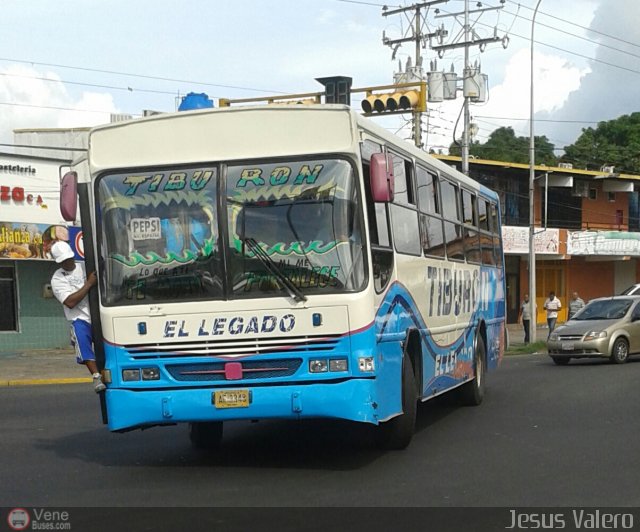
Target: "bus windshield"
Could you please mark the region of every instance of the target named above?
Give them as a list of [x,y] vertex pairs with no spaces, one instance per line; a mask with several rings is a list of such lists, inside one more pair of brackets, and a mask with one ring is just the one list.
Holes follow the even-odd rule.
[[193,168],[195,169],[119,174],[102,176],[98,184],[99,225],[102,229],[100,249],[103,277],[103,304],[108,305],[126,305],[222,298],[223,292],[222,263],[218,232],[216,194],[218,170],[214,168]]
[[362,242],[361,217],[359,213],[356,184],[351,166],[346,161],[332,160],[305,161],[229,167],[227,174],[227,203],[231,251],[230,264],[231,285],[234,297],[254,297],[282,291],[288,279],[302,295],[357,290],[363,287],[365,281]]
[[[103,276],[103,303],[108,306],[251,297],[273,297],[294,292],[297,300],[312,294],[359,290],[364,287],[365,279],[362,226],[356,183],[352,168],[345,160],[315,160],[230,166],[221,171],[217,166],[108,175],[101,176],[98,186],[98,214],[102,230],[100,247]],[[226,174],[225,209],[218,213],[218,176]],[[219,227],[228,227],[227,238],[221,238]]]

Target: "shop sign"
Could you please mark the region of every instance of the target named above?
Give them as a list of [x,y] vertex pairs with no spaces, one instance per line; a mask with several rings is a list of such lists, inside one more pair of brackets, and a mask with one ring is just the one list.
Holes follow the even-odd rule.
[[0,186],[0,201],[6,202],[12,200],[17,203],[22,203],[26,201],[27,204],[34,204],[38,206],[43,206],[43,199],[41,195],[37,194],[25,193],[25,189],[22,187],[18,187]]
[[[77,251],[77,242],[82,240],[80,228],[68,228],[63,225],[34,224],[19,222],[0,222],[0,259],[20,260],[25,259],[35,260],[40,259],[52,259],[50,251],[52,245],[55,241],[62,240],[67,241],[76,253],[76,258],[83,259]],[[70,233],[70,229],[75,231],[72,239]]]
[[[504,254],[529,254],[529,227],[503,226],[502,231]],[[560,254],[559,243],[560,240],[559,229],[546,229],[536,228],[536,232],[534,236],[534,250],[536,254],[552,254],[556,255]]]
[[570,255],[601,255],[624,256],[640,256],[640,233],[634,232],[608,231],[577,231],[573,232],[568,232],[567,251]]

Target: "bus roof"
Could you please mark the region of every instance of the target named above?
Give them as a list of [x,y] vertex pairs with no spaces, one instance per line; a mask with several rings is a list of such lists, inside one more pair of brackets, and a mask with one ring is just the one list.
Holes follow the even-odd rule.
[[88,155],[90,170],[93,174],[109,169],[127,169],[250,159],[303,156],[311,154],[342,153],[359,153],[360,129],[369,136],[393,145],[396,150],[421,161],[431,169],[448,175],[474,189],[482,188],[485,193],[491,193],[454,168],[392,134],[371,120],[364,117],[348,106],[331,104],[303,105],[260,105],[197,110],[164,114],[98,126],[90,130]]

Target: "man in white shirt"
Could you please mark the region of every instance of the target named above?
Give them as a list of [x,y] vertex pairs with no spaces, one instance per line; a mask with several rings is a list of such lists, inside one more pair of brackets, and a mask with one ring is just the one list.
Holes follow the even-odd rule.
[[558,316],[558,312],[562,306],[560,300],[556,297],[554,292],[552,290],[544,304],[544,308],[547,312],[547,321],[549,329],[549,336],[555,328]]
[[87,295],[97,281],[95,272],[91,272],[87,278],[83,263],[75,264],[74,253],[68,243],[59,240],[51,246],[51,254],[54,259],[61,267],[54,272],[51,281],[52,290],[56,299],[62,303],[66,319],[70,322],[71,326],[72,339],[76,350],[76,359],[78,363],[86,366],[92,375],[94,388],[97,393],[103,391],[106,387],[97,368],[93,347],[90,312]]

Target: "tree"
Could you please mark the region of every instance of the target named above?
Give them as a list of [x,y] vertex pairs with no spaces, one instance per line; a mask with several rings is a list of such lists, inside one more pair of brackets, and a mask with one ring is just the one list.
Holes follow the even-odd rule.
[[[529,137],[517,137],[511,127],[502,127],[493,131],[489,136],[488,140],[483,144],[477,141],[470,145],[469,153],[477,158],[519,163],[528,163],[530,158],[529,151]],[[544,136],[535,136],[535,158],[536,164],[545,164],[549,166],[557,165],[557,159],[554,153],[554,145]],[[456,144],[451,144],[449,151],[451,155],[460,155],[462,149]]]
[[617,172],[640,174],[640,112],[636,112],[629,115],[624,115],[612,120],[600,122],[596,128],[583,128],[582,133],[575,143],[565,147],[565,154],[562,158],[562,162],[570,162],[576,167],[584,168],[590,170],[598,170],[603,166],[613,165]]

